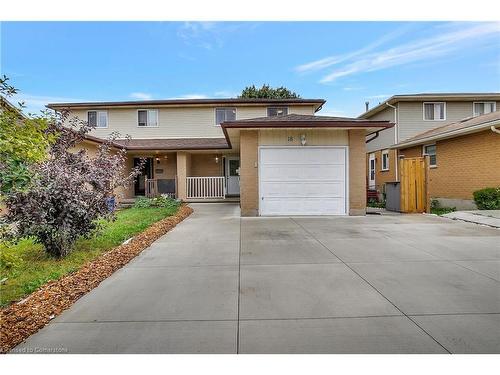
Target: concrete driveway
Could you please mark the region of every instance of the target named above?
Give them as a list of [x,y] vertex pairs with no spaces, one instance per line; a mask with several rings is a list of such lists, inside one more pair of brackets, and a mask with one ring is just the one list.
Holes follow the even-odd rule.
[[78,353],[451,353],[500,353],[500,230],[431,216],[411,215],[348,217],[239,218],[239,206],[230,204],[197,204],[193,215],[155,243],[131,263],[113,275],[14,351],[39,350]]

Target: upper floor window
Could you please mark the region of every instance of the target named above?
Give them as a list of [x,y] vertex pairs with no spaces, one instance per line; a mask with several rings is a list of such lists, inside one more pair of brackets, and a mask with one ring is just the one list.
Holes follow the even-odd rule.
[[288,114],[288,108],[286,107],[270,107],[268,108],[267,109],[267,116],[271,117],[272,116],[284,116]]
[[429,165],[430,167],[434,167],[437,166],[436,147],[435,143],[430,145],[424,145],[423,148],[423,154],[429,156]]
[[158,125],[158,110],[154,109],[150,109],[146,110],[138,110],[138,126],[141,127],[157,127]]
[[381,170],[384,171],[388,171],[389,169],[389,150],[386,150],[382,151],[382,165]]
[[477,116],[489,113],[497,111],[496,110],[496,102],[474,102],[473,105],[473,116]]
[[424,120],[431,121],[439,121],[446,120],[446,113],[445,115],[446,106],[444,102],[428,102],[423,104],[424,108]]
[[232,121],[236,120],[236,108],[216,108],[216,125],[220,125],[223,122],[228,121]]
[[107,111],[88,111],[87,113],[88,119],[87,119],[89,126],[97,128],[107,128],[108,126],[108,115]]

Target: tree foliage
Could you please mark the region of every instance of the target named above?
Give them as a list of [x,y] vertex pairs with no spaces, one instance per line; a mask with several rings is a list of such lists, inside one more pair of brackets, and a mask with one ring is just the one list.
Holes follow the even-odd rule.
[[291,99],[300,98],[300,96],[296,93],[283,86],[275,88],[271,87],[267,84],[265,84],[260,88],[256,88],[255,85],[245,87],[241,93],[240,98],[249,98],[272,99]]
[[30,166],[33,177],[27,190],[15,190],[6,196],[5,203],[8,210],[6,217],[8,222],[14,224],[16,230],[14,234],[17,238],[33,236],[36,242],[43,244],[47,252],[54,257],[62,257],[70,252],[75,241],[81,236],[88,237],[99,228],[100,218],[112,219],[113,215],[108,206],[108,198],[113,196],[114,189],[130,184],[140,172],[141,164],[128,173],[126,169],[126,150],[115,146],[114,140],[119,136],[114,133],[107,141],[99,146],[96,156],[91,156],[85,148],[75,152],[75,147],[85,140],[85,136],[91,129],[87,123],[75,118],[70,118],[65,113],[55,121],[48,123],[47,133],[56,135],[49,149],[48,157]]
[[19,91],[9,84],[6,76],[0,77],[0,94],[2,94],[0,116],[0,192],[5,193],[25,188],[29,182],[31,176],[29,166],[34,163],[42,161],[47,155],[47,151],[50,145],[55,139],[55,135],[49,132],[49,123],[54,120],[46,113],[30,117],[22,115],[22,103],[19,108],[10,106],[7,99]]

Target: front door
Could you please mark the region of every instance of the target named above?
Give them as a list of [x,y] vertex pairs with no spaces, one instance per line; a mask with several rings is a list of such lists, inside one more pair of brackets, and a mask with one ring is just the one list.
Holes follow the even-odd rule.
[[[146,161],[141,171],[140,175],[136,177],[135,181],[134,192],[136,196],[145,195],[145,178],[149,179],[153,178],[153,158],[146,158]],[[134,158],[134,168],[140,164],[140,158]]]
[[240,179],[239,175],[240,171],[240,161],[239,157],[226,157],[226,176],[227,190],[226,195],[240,195]]
[[375,171],[376,163],[375,154],[370,154],[369,157],[369,188],[371,189],[375,189]]

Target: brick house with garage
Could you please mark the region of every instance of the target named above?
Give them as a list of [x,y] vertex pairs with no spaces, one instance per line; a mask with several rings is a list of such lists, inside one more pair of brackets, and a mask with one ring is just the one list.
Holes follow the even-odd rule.
[[[395,95],[383,102],[361,114],[358,118],[374,120],[387,120],[395,123],[394,127],[378,132],[367,137],[367,153],[366,157],[367,169],[367,184],[369,189],[376,191],[379,198],[383,197],[386,182],[397,181],[398,177],[398,166],[396,162],[400,155],[399,150],[390,146],[402,142],[423,132],[457,122],[467,118],[478,116],[500,110],[500,93],[424,93],[422,94],[415,94]],[[433,152],[432,145],[428,149],[428,154]]]
[[[326,101],[319,99],[253,99],[231,98],[227,99],[196,99],[111,102],[51,103],[47,107],[57,111],[69,111],[70,115],[87,121],[94,127],[90,136],[102,140],[114,132],[120,132],[124,138],[116,142],[128,150],[128,165],[131,169],[141,157],[147,159],[142,174],[132,186],[121,193],[121,199],[130,199],[142,195],[168,194],[189,202],[240,200],[242,216],[269,215],[364,215],[366,206],[366,157],[365,136],[393,126],[390,120],[332,117],[316,115]],[[126,143],[124,135],[130,135],[133,139]]]

